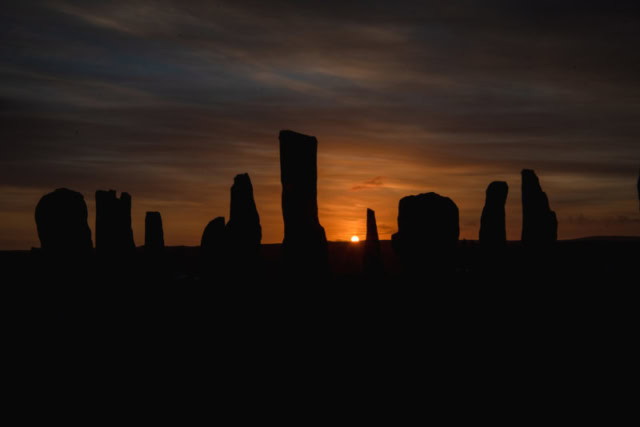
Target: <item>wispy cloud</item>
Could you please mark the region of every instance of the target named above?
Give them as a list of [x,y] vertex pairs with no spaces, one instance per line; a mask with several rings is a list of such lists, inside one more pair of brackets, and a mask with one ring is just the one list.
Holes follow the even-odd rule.
[[365,181],[360,184],[353,186],[352,189],[354,191],[369,189],[374,188],[381,187],[385,184],[384,183],[383,177],[379,176],[378,176],[371,179]]

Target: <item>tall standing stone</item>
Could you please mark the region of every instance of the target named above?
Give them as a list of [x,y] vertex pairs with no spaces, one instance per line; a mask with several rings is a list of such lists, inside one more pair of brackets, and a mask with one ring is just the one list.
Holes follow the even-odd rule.
[[398,232],[392,236],[392,244],[394,251],[405,265],[412,267],[421,267],[425,265],[429,265],[434,268],[446,267],[451,261],[458,244],[459,234],[459,212],[455,203],[449,198],[431,192],[402,198],[399,203],[398,226]]
[[506,182],[500,181],[494,181],[487,187],[486,194],[485,205],[482,212],[479,239],[482,245],[486,247],[501,248],[506,245],[506,231],[505,208],[508,192],[508,186]]
[[35,210],[35,218],[38,235],[41,243],[41,247],[45,252],[55,254],[90,254],[92,248],[91,231],[87,222],[88,212],[84,197],[79,193],[65,188],[61,188],[43,196],[38,203]]
[[226,226],[226,235],[229,248],[233,257],[234,261],[242,263],[252,263],[257,256],[260,248],[262,234],[259,216],[254,199],[252,184],[248,173],[236,175],[231,191],[230,216],[229,221]]
[[146,212],[145,221],[145,250],[150,251],[158,251],[164,249],[164,238],[161,214],[158,212]]
[[558,225],[556,215],[550,208],[549,202],[546,193],[542,191],[538,178],[533,170],[525,169],[521,171],[522,179],[522,215],[523,219],[522,234],[522,243],[529,246],[534,246],[545,245],[553,243],[557,240],[557,229]]
[[282,194],[282,206],[285,234],[282,248],[286,272],[302,272],[314,278],[327,272],[328,264],[328,253],[326,236],[324,229],[319,222],[317,200],[317,138],[286,130],[282,130],[279,135]]
[[366,239],[364,248],[363,265],[364,274],[371,278],[379,277],[383,272],[383,264],[381,252],[381,248],[379,238],[376,221],[375,213],[372,209],[367,209],[367,224]]
[[96,249],[99,254],[118,257],[131,255],[135,250],[135,246],[131,224],[131,196],[125,192],[121,193],[121,197],[117,198],[115,190],[104,191],[99,189],[96,193]]

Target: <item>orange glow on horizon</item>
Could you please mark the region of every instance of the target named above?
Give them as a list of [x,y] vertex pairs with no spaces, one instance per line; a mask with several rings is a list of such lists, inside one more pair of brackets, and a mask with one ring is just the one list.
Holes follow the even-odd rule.
[[358,243],[360,240],[358,236],[355,235],[351,237],[351,242],[356,243]]

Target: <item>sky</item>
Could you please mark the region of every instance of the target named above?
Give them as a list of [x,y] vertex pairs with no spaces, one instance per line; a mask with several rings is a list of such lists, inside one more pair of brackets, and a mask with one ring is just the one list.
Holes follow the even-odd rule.
[[463,1],[137,1],[5,1],[0,14],[0,249],[27,249],[40,246],[33,215],[39,197],[62,186],[81,192],[87,202],[92,231],[95,223],[94,194],[99,188],[130,192],[133,199],[132,219],[136,244],[144,243],[144,212],[161,211],[167,245],[198,245],[205,226],[213,217],[229,215],[230,188],[235,174],[249,172],[263,230],[263,244],[283,241],[278,131],[288,129],[318,137],[318,213],[329,240],[348,240],[353,235],[365,236],[366,208],[375,209],[381,238],[388,239],[397,229],[397,203],[403,196],[433,191],[453,199],[460,210],[461,239],[477,239],[486,186],[493,180],[508,181],[507,238],[518,241],[521,231],[520,170],[534,168],[559,219],[559,239],[598,235],[640,235],[640,216],[636,186],[640,164],[640,4],[636,1]]

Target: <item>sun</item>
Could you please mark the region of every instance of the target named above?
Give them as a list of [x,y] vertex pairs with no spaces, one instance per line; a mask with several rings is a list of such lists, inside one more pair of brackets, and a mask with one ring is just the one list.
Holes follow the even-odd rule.
[[360,241],[359,237],[355,235],[351,237],[351,242],[352,242],[356,243]]

